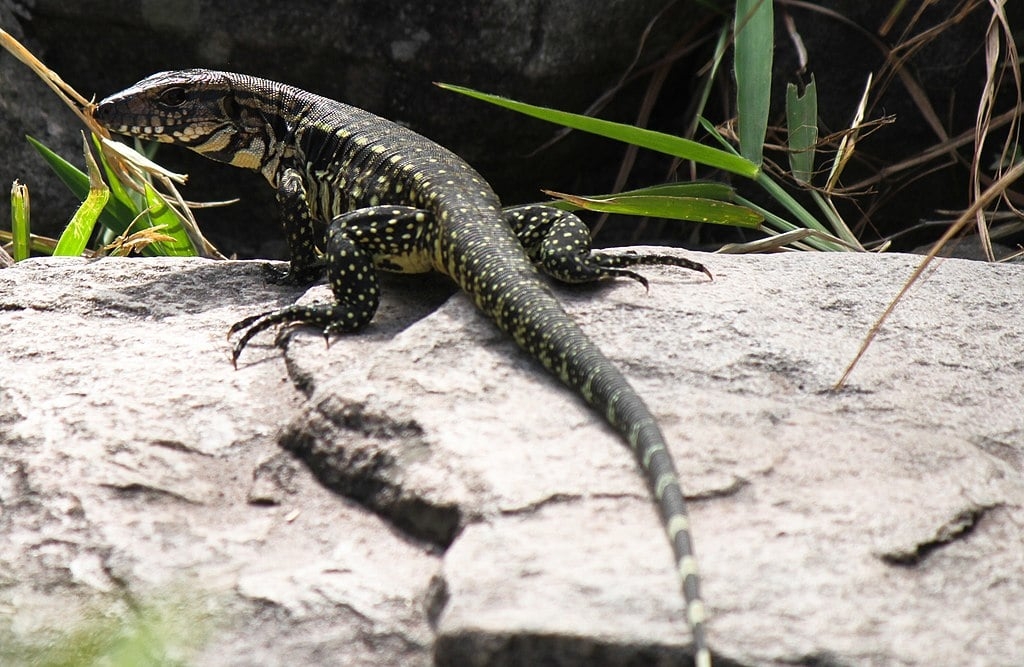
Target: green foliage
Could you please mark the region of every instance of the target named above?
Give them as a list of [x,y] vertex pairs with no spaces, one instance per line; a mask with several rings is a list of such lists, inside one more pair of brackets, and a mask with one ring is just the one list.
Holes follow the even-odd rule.
[[818,138],[816,85],[812,75],[811,81],[805,88],[803,94],[799,94],[796,84],[787,85],[786,109],[789,144],[789,159],[791,172],[796,181],[808,185],[813,177],[815,149]]
[[[859,250],[863,249],[840,217],[828,195],[820,195],[812,186],[818,137],[816,89],[813,80],[801,96],[793,88],[786,97],[789,122],[789,148],[793,181],[808,191],[820,214],[814,215],[762,167],[772,89],[772,54],[774,46],[773,0],[739,0],[730,26],[723,26],[708,70],[711,74],[698,99],[702,111],[709,94],[710,82],[727,58],[730,29],[734,53],[738,136],[738,150],[698,111],[697,124],[722,147],[718,149],[688,139],[629,125],[532,105],[447,84],[438,84],[443,88],[543,120],[656,151],[749,179],[780,205],[782,212],[770,210],[730,191],[727,197],[657,193],[626,193],[588,197],[555,194],[563,200],[581,209],[753,227],[758,219],[764,219],[763,231],[777,240],[775,247],[788,244],[797,249],[838,250]],[[766,250],[764,241],[750,243],[749,250]]]
[[[727,186],[704,184],[671,184],[627,193],[586,197],[548,192],[564,201],[554,204],[567,209],[585,209],[604,212],[658,217],[748,227],[758,227],[763,217],[748,207],[731,203],[733,192]],[[758,165],[732,152],[716,149],[684,138],[633,126],[523,103],[449,84],[438,84],[440,87],[550,122],[621,141],[751,178],[759,173]]]
[[171,593],[142,605],[129,601],[115,601],[106,609],[94,608],[87,609],[75,619],[62,618],[56,628],[40,631],[34,639],[14,638],[9,631],[0,633],[0,664],[13,666],[52,667],[175,667],[187,665],[191,656],[206,642],[213,628],[213,619],[209,612],[199,609],[197,598],[178,593]]
[[69,189],[83,201],[68,227],[62,235],[54,254],[63,255],[80,255],[98,223],[103,229],[103,235],[109,239],[116,237],[124,241],[134,237],[133,247],[141,249],[142,254],[153,256],[195,256],[197,253],[176,212],[170,208],[148,183],[144,183],[145,191],[141,193],[125,188],[99,152],[106,181],[102,177],[99,167],[87,143],[85,152],[89,173],[85,173],[29,135],[27,139]]
[[462,94],[553,123],[631,144],[734,173],[749,178],[755,177],[759,170],[756,164],[735,154],[712,148],[691,140],[634,126],[528,104],[450,84],[438,84],[441,88]]
[[583,209],[600,212],[721,224],[758,229],[764,217],[748,207],[734,204],[735,194],[733,189],[723,184],[706,182],[692,182],[660,185],[616,194],[585,197],[545,191],[545,193],[558,198],[552,205],[565,210],[576,210]]
[[[705,130],[722,144],[725,150],[719,150],[685,139],[636,127],[521,103],[455,86],[442,85],[447,89],[548,121],[655,150],[710,166],[721,168],[752,179],[789,211],[801,224],[793,223],[743,198],[733,197],[737,205],[723,206],[721,202],[710,200],[698,204],[689,197],[677,198],[675,205],[680,208],[672,213],[670,201],[659,199],[657,204],[660,217],[691,220],[751,227],[753,219],[763,217],[775,233],[784,233],[803,228],[814,230],[817,234],[802,237],[800,246],[824,250],[848,250],[851,246],[834,238],[827,228],[769,176],[749,160],[737,154],[711,124],[702,123]],[[578,197],[558,195],[578,207],[618,213],[651,214],[618,206],[614,211],[599,204],[599,200],[615,199],[622,195],[605,195],[593,197]]]
[[753,163],[760,165],[763,159],[763,144],[766,136],[771,97],[772,68],[774,44],[774,16],[772,0],[737,0],[734,22],[734,53],[737,96],[738,130],[740,153]]
[[16,180],[12,185],[11,198],[13,257],[14,261],[21,261],[29,257],[30,253],[30,200],[28,188]]
[[103,181],[99,174],[99,170],[86,141],[85,146],[85,155],[88,169],[89,189],[87,195],[60,237],[53,253],[56,256],[80,256],[84,251],[91,236],[97,220],[104,208],[109,198],[110,190]]

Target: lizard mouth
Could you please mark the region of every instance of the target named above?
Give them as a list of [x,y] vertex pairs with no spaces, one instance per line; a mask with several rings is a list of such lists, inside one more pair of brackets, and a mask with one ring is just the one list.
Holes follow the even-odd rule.
[[158,141],[172,141],[171,137],[166,135],[164,127],[124,125],[109,125],[104,122],[104,126],[110,131],[117,134],[135,136]]
[[168,127],[160,122],[158,118],[141,117],[126,111],[121,103],[114,96],[102,100],[95,109],[93,116],[97,121],[111,132],[122,135],[134,136],[155,141],[170,142],[174,140],[168,132]]

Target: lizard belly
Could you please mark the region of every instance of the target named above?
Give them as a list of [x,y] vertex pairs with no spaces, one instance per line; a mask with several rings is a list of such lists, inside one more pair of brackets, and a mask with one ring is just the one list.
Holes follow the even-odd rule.
[[391,253],[381,253],[373,255],[373,264],[380,270],[397,273],[424,273],[433,270],[434,266],[430,253],[419,251],[421,252],[403,253],[399,252]]

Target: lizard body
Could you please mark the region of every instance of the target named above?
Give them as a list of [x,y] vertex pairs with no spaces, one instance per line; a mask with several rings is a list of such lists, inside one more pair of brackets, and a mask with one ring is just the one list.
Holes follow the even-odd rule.
[[671,543],[684,594],[697,667],[709,667],[711,660],[705,637],[705,619],[684,496],[666,442],[650,410],[617,369],[571,319],[538,275],[538,270],[567,283],[625,277],[647,282],[628,267],[644,264],[669,264],[708,273],[701,264],[666,255],[612,255],[590,251],[589,231],[575,215],[545,206],[524,206],[502,210],[499,199],[483,178],[458,156],[410,130],[362,110],[276,82],[238,74],[203,70],[158,73],[98,103],[94,118],[115,133],[183,145],[210,158],[261,172],[275,189],[290,252],[290,266],[279,279],[311,284],[325,271],[334,296],[332,303],[287,307],[241,320],[230,329],[240,335],[231,352],[235,361],[252,336],[278,323],[302,323],[320,328],[326,335],[357,330],[371,321],[380,300],[378,271],[417,272],[435,270],[450,276],[501,329],[602,415],[630,445],[656,501]]

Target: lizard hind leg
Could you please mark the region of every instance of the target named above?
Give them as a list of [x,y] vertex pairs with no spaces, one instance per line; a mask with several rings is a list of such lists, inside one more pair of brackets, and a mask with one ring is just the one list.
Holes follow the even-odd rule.
[[334,223],[328,231],[325,251],[328,280],[333,291],[334,301],[330,303],[296,304],[248,317],[232,325],[228,335],[243,332],[232,348],[232,362],[235,363],[249,341],[257,334],[277,324],[294,324],[311,326],[320,329],[326,339],[337,333],[353,332],[366,326],[372,319],[380,303],[380,290],[379,277],[370,253],[351,239],[343,225]]
[[580,218],[570,212],[544,205],[529,205],[504,209],[506,220],[512,227],[535,265],[553,278],[568,283],[581,283],[625,277],[641,283],[646,288],[649,284],[644,277],[629,268],[644,265],[670,265],[701,272],[711,277],[710,272],[701,264],[685,258],[664,254],[611,254],[592,250],[589,230]]

